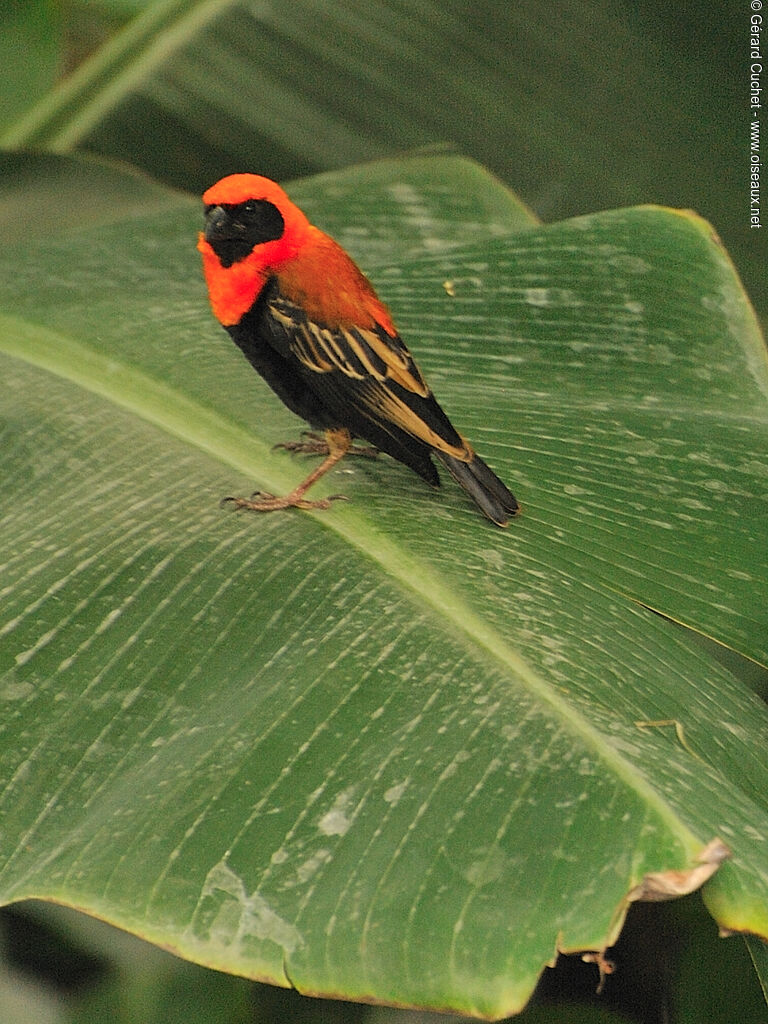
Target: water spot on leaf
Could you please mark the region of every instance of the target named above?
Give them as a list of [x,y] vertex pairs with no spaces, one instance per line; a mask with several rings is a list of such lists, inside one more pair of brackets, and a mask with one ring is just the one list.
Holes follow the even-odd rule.
[[0,700],[12,701],[21,700],[33,693],[34,687],[31,682],[19,681],[11,681],[5,683],[0,690]]
[[318,821],[318,829],[324,834],[329,836],[338,835],[345,835],[353,822],[348,813],[353,799],[353,789],[348,789],[338,794],[331,809],[324,814]]
[[582,305],[582,300],[570,289],[555,287],[529,287],[524,290],[524,300],[529,305],[537,307],[576,307]]
[[391,805],[396,806],[406,789],[409,781],[406,779],[399,783],[390,787],[384,794],[384,800]]
[[290,953],[303,944],[302,936],[296,927],[278,915],[258,892],[249,893],[241,877],[233,871],[226,861],[222,860],[209,871],[204,883],[196,916],[192,928],[195,939],[209,945],[245,953],[242,948],[248,939],[268,940],[275,943]]
[[319,849],[298,867],[296,873],[298,884],[304,884],[310,880],[315,874],[319,868],[330,860],[332,856],[331,851],[325,848]]
[[508,859],[505,853],[497,846],[485,847],[475,851],[474,858],[461,873],[465,880],[475,887],[480,887],[496,882],[503,872]]

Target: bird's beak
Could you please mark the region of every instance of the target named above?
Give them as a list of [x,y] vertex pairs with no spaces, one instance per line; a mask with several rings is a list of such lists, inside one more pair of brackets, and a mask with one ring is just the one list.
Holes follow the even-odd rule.
[[243,228],[233,220],[228,211],[219,205],[208,210],[205,217],[204,238],[210,244],[219,241],[232,240],[242,236]]

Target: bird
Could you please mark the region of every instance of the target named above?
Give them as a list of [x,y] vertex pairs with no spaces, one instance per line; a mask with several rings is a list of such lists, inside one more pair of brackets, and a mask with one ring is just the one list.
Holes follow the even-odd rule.
[[[290,442],[284,447],[326,455],[324,460],[296,487],[283,497],[256,491],[250,498],[227,498],[239,508],[265,513],[289,508],[326,509],[343,494],[312,500],[306,492],[345,455],[384,452],[405,465],[434,487],[441,483],[431,456],[436,457],[493,523],[504,527],[520,508],[513,494],[456,430],[437,401],[396,328],[389,311],[357,264],[335,240],[314,225],[276,182],[257,174],[235,173],[222,178],[203,193],[204,225],[197,239],[212,312],[253,367],[288,408],[314,430],[309,442]],[[372,449],[353,445],[354,438],[367,442]]]

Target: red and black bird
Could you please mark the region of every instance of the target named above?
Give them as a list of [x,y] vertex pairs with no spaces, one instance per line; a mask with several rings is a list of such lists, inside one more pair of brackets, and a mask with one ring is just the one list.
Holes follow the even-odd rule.
[[327,508],[332,499],[308,500],[304,493],[351,449],[353,437],[362,439],[410,467],[430,484],[440,485],[431,456],[436,455],[489,519],[503,527],[519,507],[510,491],[455,430],[432,393],[369,281],[336,241],[314,226],[278,185],[265,177],[234,173],[204,192],[205,224],[198,241],[213,312],[258,373],[291,411],[325,434],[327,444],[290,445],[292,449],[322,451],[328,457],[296,488],[283,498],[259,493],[250,499],[233,499],[237,506],[263,512],[291,507]]

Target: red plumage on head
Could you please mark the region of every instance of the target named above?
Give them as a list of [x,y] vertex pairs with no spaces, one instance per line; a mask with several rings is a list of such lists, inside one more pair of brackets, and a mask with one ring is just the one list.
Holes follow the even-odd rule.
[[206,278],[215,315],[225,325],[235,324],[257,299],[269,274],[277,274],[290,297],[301,303],[310,317],[330,324],[367,326],[377,324],[394,336],[396,332],[388,311],[378,298],[367,279],[348,255],[336,242],[313,225],[279,185],[266,177],[245,173],[228,175],[209,188],[202,197],[206,206],[236,206],[249,200],[262,200],[272,203],[283,217],[284,231],[280,238],[259,244],[245,259],[224,269],[209,244],[200,234],[198,248],[203,257]]

